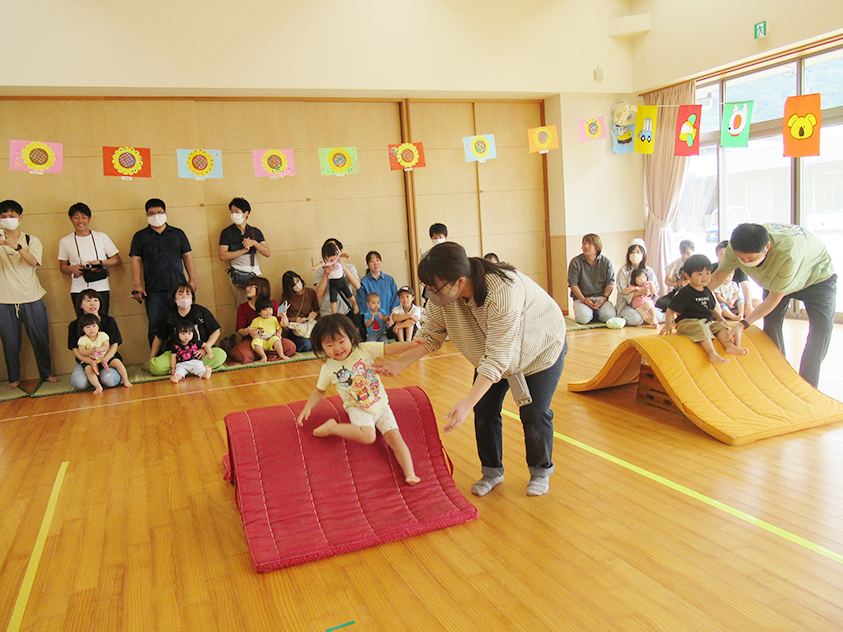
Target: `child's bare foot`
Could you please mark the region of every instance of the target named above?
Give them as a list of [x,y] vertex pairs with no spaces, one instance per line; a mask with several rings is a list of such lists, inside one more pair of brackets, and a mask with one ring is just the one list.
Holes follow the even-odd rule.
[[179,375],[174,375],[169,379],[174,383],[179,383],[181,380],[182,382],[183,377]]
[[269,360],[268,359],[267,357],[261,357],[263,358],[259,358],[258,361],[260,363],[265,363]]
[[51,375],[46,378],[45,377],[45,381],[53,383],[59,382],[60,380],[61,379],[53,375]]
[[94,394],[99,394],[103,392],[103,387],[101,386],[94,388]]
[[210,379],[212,374],[212,369],[211,367],[207,367],[202,377],[202,379]]
[[11,382],[7,385],[7,389],[14,389],[18,387],[20,383],[20,381],[14,381],[16,382]]
[[417,476],[413,474],[414,475],[407,476],[405,477],[405,481],[406,481],[408,485],[415,485],[420,482],[421,479]]
[[286,361],[290,359],[288,356],[284,355],[280,355],[279,357],[279,361]]
[[723,364],[729,361],[725,358],[714,352],[708,354],[709,361],[713,364]]
[[133,384],[127,380],[125,380],[123,385],[125,388],[129,388],[133,387]]
[[338,425],[337,421],[334,419],[330,419],[312,431],[313,435],[317,437],[325,437],[329,436],[333,434],[333,428]]
[[730,343],[724,347],[727,354],[735,355],[739,355],[743,356],[748,354],[748,349],[742,348],[732,343]]

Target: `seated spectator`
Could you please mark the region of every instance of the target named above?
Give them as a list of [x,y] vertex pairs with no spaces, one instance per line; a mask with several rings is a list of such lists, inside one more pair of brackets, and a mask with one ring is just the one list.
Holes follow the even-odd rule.
[[596,319],[604,323],[616,315],[615,307],[607,300],[614,290],[615,278],[612,264],[602,253],[602,241],[597,234],[586,234],[582,240],[582,253],[571,260],[568,270],[568,283],[574,303],[574,312],[576,323],[587,324]]
[[71,276],[70,296],[75,309],[79,293],[86,289],[96,290],[100,293],[101,310],[103,314],[109,313],[110,298],[109,269],[121,265],[121,259],[117,248],[106,233],[90,230],[91,210],[85,203],[75,203],[67,212],[75,231],[60,240],[58,255],[61,273]]
[[[247,301],[241,304],[238,308],[235,327],[242,340],[231,350],[231,360],[235,363],[249,363],[258,361],[259,356],[252,347],[252,341],[260,336],[260,331],[251,326],[252,321],[258,317],[257,301],[261,299],[270,300],[271,286],[269,281],[262,277],[254,277],[248,280],[246,287],[246,295]],[[296,346],[292,341],[284,339],[282,343],[285,356],[289,357],[296,352]],[[278,315],[279,320],[282,326],[287,326],[286,316]],[[273,313],[277,313],[278,305],[273,301]]]
[[[108,335],[110,344],[108,351],[102,360],[116,359],[122,361],[118,348],[122,341],[120,330],[114,318],[107,314],[100,312],[102,304],[100,293],[92,289],[84,289],[77,295],[76,304],[76,311],[77,319],[68,324],[67,348],[74,353],[77,363],[72,372],[70,378],[72,389],[79,391],[93,388],[86,374],[86,367],[94,363],[92,358],[82,356],[79,352],[77,343],[80,337],[78,324],[80,317],[86,314],[97,316],[100,320],[100,330]],[[111,388],[119,385],[123,382],[121,376],[116,368],[109,366],[109,369],[100,369],[99,381],[103,388]]]
[[183,319],[193,324],[196,335],[193,340],[199,348],[194,356],[213,369],[220,367],[225,361],[227,356],[224,350],[214,346],[220,335],[220,325],[208,309],[194,302],[196,293],[187,282],[176,284],[171,290],[169,308],[159,323],[152,345],[148,365],[149,372],[157,376],[169,375],[171,370],[171,350],[175,343],[179,341],[178,327]]
[[400,305],[394,308],[392,313],[391,318],[394,323],[393,330],[398,341],[408,341],[412,340],[418,328],[423,313],[420,307],[414,304],[414,300],[415,296],[413,290],[408,286],[402,286],[398,291]]
[[[625,319],[628,326],[640,326],[644,321],[642,316],[631,304],[635,296],[643,296],[645,292],[637,290],[633,291],[627,289],[630,285],[632,271],[639,267],[644,269],[654,297],[658,298],[660,288],[655,272],[647,263],[646,248],[644,242],[640,237],[632,240],[627,251],[625,264],[617,273],[616,284],[619,289],[615,308],[618,316]],[[664,313],[658,313],[659,321],[663,323]]]
[[[292,271],[286,271],[282,277],[282,288],[283,292],[281,298],[282,303],[287,303],[287,309],[285,313],[288,323],[298,323],[315,322],[319,317],[319,303],[315,290],[304,286],[301,276]],[[284,337],[294,343],[298,352],[312,351],[310,338],[295,334],[289,327],[284,333]]]
[[366,305],[368,295],[372,293],[378,294],[380,298],[380,306],[382,313],[389,315],[399,304],[396,284],[393,277],[381,271],[382,259],[378,251],[370,251],[366,256],[367,272],[360,280],[361,287],[358,291],[357,300],[359,307]]
[[681,269],[685,261],[694,254],[696,248],[692,240],[682,240],[679,245],[680,253],[680,257],[669,264],[666,270],[665,277],[665,282],[668,290],[673,290],[678,289],[682,286],[683,276]]

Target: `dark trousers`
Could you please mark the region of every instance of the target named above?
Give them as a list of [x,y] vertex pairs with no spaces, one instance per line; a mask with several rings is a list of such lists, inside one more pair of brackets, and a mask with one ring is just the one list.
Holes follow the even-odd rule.
[[[105,315],[109,314],[110,300],[110,291],[99,291],[101,299],[101,303],[99,311],[99,315]],[[72,293],[70,294],[73,305],[75,311],[76,307],[76,301],[81,292],[76,293]]]
[[[764,331],[784,354],[785,349],[782,331],[784,317],[791,299],[799,300],[804,303],[809,322],[809,330],[801,361],[799,373],[806,381],[816,387],[819,381],[820,366],[827,353],[833,328],[836,305],[836,286],[837,274],[828,279],[810,286],[804,289],[785,296],[772,312],[764,317]],[[765,290],[763,294],[766,299],[769,292]]]
[[[550,406],[563,369],[567,346],[567,342],[554,365],[544,370],[525,377],[533,402],[520,408],[520,416],[525,436],[526,460],[532,476],[549,476],[553,471],[552,453],[554,437],[553,432],[553,413]],[[508,381],[502,379],[491,387],[474,408],[476,441],[483,476],[499,476],[503,475],[502,454],[502,420],[501,411],[504,398],[509,389]]]
[[169,291],[157,291],[155,292],[148,292],[145,301],[146,310],[148,317],[148,339],[151,346],[159,324],[164,318],[169,308]]
[[22,344],[22,325],[26,327],[27,332],[35,357],[41,379],[44,379],[52,375],[50,350],[49,321],[46,306],[43,299],[34,302],[19,304],[0,304],[0,337],[2,341],[8,377],[9,382],[19,382],[21,377],[20,362],[20,355]]

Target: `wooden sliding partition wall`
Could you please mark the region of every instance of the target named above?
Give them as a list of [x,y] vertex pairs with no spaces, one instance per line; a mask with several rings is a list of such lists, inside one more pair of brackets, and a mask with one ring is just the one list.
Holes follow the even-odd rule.
[[[14,198],[24,206],[22,229],[43,241],[44,255],[39,277],[47,292],[54,373],[70,373],[75,361],[66,347],[67,325],[74,317],[69,295],[69,278],[60,273],[57,257],[59,240],[73,230],[66,212],[75,201],[85,202],[93,209],[92,229],[106,232],[120,250],[124,265],[112,273],[112,315],[117,318],[124,340],[120,350],[128,364],[144,362],[148,355],[145,309],[129,298],[132,287],[129,251],[133,233],[145,227],[144,202],[153,196],[165,200],[170,223],[188,233],[197,267],[199,303],[211,309],[221,324],[224,336],[234,331],[235,312],[224,264],[218,260],[219,232],[230,223],[227,204],[235,196],[247,198],[253,208],[250,222],[262,230],[274,254],[259,261],[264,275],[272,282],[274,298],[280,295],[282,273],[292,269],[311,282],[310,266],[319,259],[320,244],[330,236],[341,240],[361,274],[365,272],[365,253],[375,249],[383,255],[383,269],[400,284],[416,282],[409,257],[429,248],[428,226],[437,220],[448,224],[452,236],[474,256],[492,250],[547,287],[546,230],[542,157],[528,153],[526,129],[541,124],[541,102],[427,102],[383,100],[185,99],[19,98],[0,101],[0,140],[34,140],[63,143],[64,173],[39,175],[9,170],[9,153],[0,151],[0,199]],[[103,175],[102,146],[150,147],[153,177],[128,180]],[[200,180],[178,178],[177,149],[222,149],[223,178]],[[255,177],[252,149],[294,149],[297,176],[276,179]],[[357,147],[360,173],[341,177],[320,175],[318,148]],[[409,174],[389,169],[387,146],[405,140],[423,142],[428,165]],[[498,157],[483,164],[465,162],[461,138],[477,133],[495,133]],[[38,376],[26,338],[22,357],[24,380]]]

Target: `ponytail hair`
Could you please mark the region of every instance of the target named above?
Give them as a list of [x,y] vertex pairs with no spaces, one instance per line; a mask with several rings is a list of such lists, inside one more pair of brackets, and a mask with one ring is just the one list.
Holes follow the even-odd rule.
[[468,257],[464,248],[456,242],[444,242],[433,247],[419,263],[418,272],[421,282],[430,287],[434,287],[438,283],[452,283],[464,276],[472,282],[474,301],[479,306],[484,305],[488,292],[486,275],[492,274],[499,277],[509,284],[513,281],[506,273],[515,271],[515,267],[506,263],[495,263],[479,257]]

